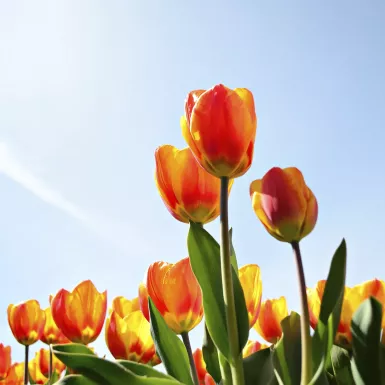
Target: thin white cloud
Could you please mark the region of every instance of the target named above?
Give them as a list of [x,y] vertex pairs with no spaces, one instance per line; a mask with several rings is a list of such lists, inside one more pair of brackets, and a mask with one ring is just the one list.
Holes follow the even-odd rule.
[[[126,236],[129,234],[133,235],[131,226],[123,223],[122,224],[110,223],[104,219],[102,221],[98,221],[93,218],[81,208],[69,201],[59,192],[50,187],[47,183],[33,175],[17,158],[7,143],[0,141],[0,173],[5,175],[12,180],[27,190],[46,203],[58,209],[82,223],[86,227],[106,240],[112,243],[117,247],[127,252],[131,251],[130,239]],[[137,233],[134,237],[138,240]]]

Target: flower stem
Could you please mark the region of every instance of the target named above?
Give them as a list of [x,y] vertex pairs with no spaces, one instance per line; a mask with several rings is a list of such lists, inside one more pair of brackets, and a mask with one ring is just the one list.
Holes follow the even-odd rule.
[[53,365],[53,357],[52,346],[50,343],[49,348],[49,384],[52,385],[52,381]]
[[222,377],[221,382],[224,385],[233,385],[230,366],[229,364],[223,355],[218,351],[218,357],[220,365],[221,377]]
[[27,385],[29,382],[29,371],[28,367],[29,357],[29,345],[26,345],[25,348],[25,359],[24,376],[24,384]]
[[232,269],[230,257],[230,241],[229,232],[228,209],[228,191],[229,181],[228,177],[221,177],[220,204],[220,214],[221,236],[220,252],[221,258],[221,270],[223,291],[227,324],[230,353],[230,364],[233,382],[233,385],[244,385],[244,380],[243,365],[242,356],[240,350],[234,297],[232,275]]
[[184,332],[181,334],[189,359],[191,376],[195,385],[199,385],[199,381],[196,366],[194,360],[190,341],[189,337],[188,332]]
[[311,349],[310,323],[309,316],[309,312],[307,298],[305,278],[302,261],[301,253],[299,243],[295,241],[291,243],[295,258],[299,285],[299,289],[301,304],[301,351],[301,355],[302,359],[301,366],[301,385],[308,385],[311,379],[312,374]]

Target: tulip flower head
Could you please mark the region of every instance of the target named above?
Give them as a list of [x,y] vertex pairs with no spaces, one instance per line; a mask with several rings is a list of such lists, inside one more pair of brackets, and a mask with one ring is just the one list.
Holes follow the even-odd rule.
[[13,363],[8,372],[8,374],[5,380],[4,381],[4,385],[23,385],[24,383],[24,363]]
[[[53,344],[61,344],[70,343],[71,341],[67,339],[62,332],[57,326],[52,316],[51,308],[49,307],[44,310],[45,314],[45,320],[46,318],[45,324],[40,340],[44,343],[48,345]],[[50,296],[50,303],[52,300],[52,296]]]
[[[170,145],[164,145],[156,149],[155,153],[156,165],[155,179],[158,191],[166,207],[173,217],[182,222],[187,223],[191,221],[204,224],[216,219],[220,213],[220,180],[207,172],[196,161],[193,154],[189,148],[179,150]],[[229,184],[229,194],[233,183],[232,179]]]
[[182,133],[187,143],[200,165],[207,171],[218,178],[223,177],[234,178],[242,176],[250,168],[253,158],[254,144],[256,133],[257,121],[253,96],[250,91],[244,88],[230,89],[220,84],[208,90],[196,90],[189,93],[185,103],[185,116],[181,118]]
[[139,302],[139,298],[137,297],[131,300],[128,299],[122,296],[117,296],[119,297],[115,297],[112,303],[112,307],[111,311],[114,310],[119,314],[121,318],[123,318],[127,315],[137,310],[140,310]]
[[239,277],[242,288],[245,296],[246,306],[248,311],[249,323],[249,327],[252,328],[257,320],[260,310],[262,295],[262,282],[261,278],[260,269],[258,265],[254,264],[249,264],[244,266],[239,269]]
[[262,302],[260,311],[259,316],[256,323],[254,327],[258,334],[262,337],[267,341],[274,344],[281,338],[282,334],[281,321],[289,315],[286,300],[283,296],[278,299],[269,299],[263,302]]
[[9,370],[11,366],[11,347],[9,346],[5,346],[2,344],[0,344],[0,381],[4,380],[7,376]]
[[81,343],[86,345],[96,340],[101,332],[105,319],[107,307],[107,292],[105,291],[102,293],[98,292],[94,285],[89,279],[78,284],[72,292],[62,289],[53,297],[51,304],[52,315],[56,324],[66,337],[73,342],[77,343]]
[[37,384],[42,385],[47,383],[48,379],[41,371],[40,368],[39,364],[39,363],[36,358],[36,357],[29,361],[28,366],[29,373],[31,378],[35,384]]
[[[44,376],[48,378],[49,376],[49,369],[50,351],[47,349],[43,349],[43,348],[36,352],[35,356],[35,360],[38,366],[40,371],[43,375]],[[55,355],[53,355],[52,365],[52,369],[54,373],[55,372],[59,375],[63,372],[66,367]]]
[[268,348],[268,345],[264,344],[261,343],[257,341],[253,341],[249,340],[243,350],[243,358],[245,358],[256,352],[263,349]]
[[196,349],[193,354],[193,357],[197,372],[199,383],[201,385],[213,385],[216,383],[215,382],[211,376],[207,371],[206,366],[206,364],[204,360],[202,350],[200,349]]
[[250,186],[250,194],[254,211],[266,229],[272,236],[281,241],[290,243],[299,241],[310,233],[315,226],[318,215],[318,206],[317,201],[310,188],[306,185],[302,174],[297,168],[293,167],[283,169],[276,167],[268,171],[262,179],[253,181]]
[[7,310],[8,322],[15,339],[22,345],[28,346],[33,344],[40,339],[42,334],[45,323],[45,313],[40,307],[39,301],[34,300],[29,300],[16,305],[10,304]]
[[150,297],[167,324],[175,333],[179,334],[190,331],[201,321],[203,314],[202,293],[199,285],[192,271],[189,258],[187,257],[174,264],[163,262],[155,262],[149,267],[143,284],[139,285],[139,295],[140,307],[145,317],[149,321],[148,297]]
[[[335,343],[346,348],[350,348],[352,339],[351,326],[352,317],[362,302],[363,302],[371,296],[377,299],[380,303],[385,304],[385,282],[377,279],[367,281],[353,287],[345,287],[344,296],[340,320],[337,331]],[[313,329],[317,326],[321,305],[326,283],[326,280],[320,280],[314,288],[307,288],[307,292],[310,320],[310,324]],[[382,327],[385,328],[385,318],[383,315],[382,322]]]

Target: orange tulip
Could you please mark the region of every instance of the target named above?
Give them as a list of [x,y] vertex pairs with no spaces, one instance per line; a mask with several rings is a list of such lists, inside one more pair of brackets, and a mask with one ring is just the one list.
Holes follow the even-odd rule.
[[262,283],[259,266],[255,264],[249,264],[244,266],[239,269],[239,278],[244,292],[247,310],[248,310],[249,324],[250,328],[253,327],[258,317],[260,310],[262,295]]
[[267,341],[274,344],[279,340],[282,335],[281,322],[284,318],[288,316],[288,312],[287,305],[285,297],[283,296],[278,299],[273,299],[262,302],[260,311],[258,319],[254,327],[261,337],[262,337]]
[[139,296],[140,306],[143,313],[147,320],[149,320],[148,300],[148,296],[150,297],[170,328],[177,334],[190,331],[201,321],[203,314],[202,293],[199,285],[192,271],[189,258],[187,257],[174,264],[163,262],[154,262],[148,269],[144,283],[139,286]]
[[[36,362],[41,372],[45,377],[49,377],[49,369],[50,355],[50,351],[47,349],[43,349],[43,348],[36,352],[35,357]],[[63,372],[66,367],[55,355],[53,355],[52,365],[52,369],[54,373],[55,372],[59,375]]]
[[71,341],[67,339],[60,329],[57,326],[53,319],[51,310],[50,306],[44,310],[45,314],[45,320],[46,318],[45,324],[40,340],[44,343],[49,345],[52,344],[61,344],[70,343]]
[[290,243],[295,241],[299,241],[311,232],[315,226],[318,214],[318,206],[317,201],[310,188],[306,185],[302,174],[297,168],[293,167],[282,169],[275,167],[268,171],[262,179],[253,181],[250,186],[250,194],[254,211],[266,229],[272,236],[281,241]]
[[193,357],[194,361],[197,371],[199,383],[201,385],[214,385],[215,383],[214,379],[211,376],[207,371],[206,366],[201,349],[196,349],[193,354]]
[[243,350],[243,357],[245,358],[258,351],[269,347],[267,346],[269,345],[263,344],[257,341],[253,341],[249,340]]
[[62,289],[56,294],[51,303],[52,316],[56,324],[67,338],[73,342],[78,343],[82,343],[86,345],[96,340],[102,330],[106,314],[107,306],[107,292],[99,293],[92,282],[89,279],[80,283],[72,292]]
[[115,310],[120,317],[123,318],[127,315],[137,310],[140,310],[139,301],[138,297],[135,298],[131,300],[129,300],[122,296],[115,297],[112,303],[112,309],[110,309],[110,311]]
[[151,335],[149,322],[145,318],[140,310],[132,312],[122,318],[117,311],[113,310],[106,323],[105,334],[106,343],[111,353],[115,359],[123,359],[133,361],[140,363],[146,364],[154,358],[155,352],[155,346]]
[[[367,281],[353,287],[345,287],[344,297],[340,320],[335,341],[336,343],[345,347],[350,347],[352,336],[350,327],[352,318],[354,314],[362,302],[372,296],[378,300],[381,304],[385,305],[385,282],[377,279]],[[326,280],[322,280],[317,283],[315,287],[307,289],[308,302],[311,327],[314,329],[317,324],[323,295],[326,283]],[[382,327],[385,327],[385,318],[383,315],[382,322]]]
[[48,379],[41,371],[39,365],[39,363],[35,357],[30,362],[29,360],[28,367],[30,376],[34,383],[41,385],[47,383]]
[[0,344],[0,381],[5,379],[11,366],[11,347],[9,346],[5,346],[2,344]]
[[[173,217],[182,222],[187,223],[191,221],[204,224],[214,220],[220,215],[220,180],[205,171],[196,161],[193,154],[189,148],[180,150],[170,145],[163,145],[155,151],[156,166],[155,181],[160,195],[166,207]],[[229,194],[230,192],[233,180],[229,182]]]
[[23,385],[24,383],[24,363],[14,363],[10,368],[8,372],[8,374],[5,380],[3,381],[4,385]]
[[21,344],[28,346],[33,344],[40,339],[45,323],[45,314],[43,310],[41,310],[39,302],[35,300],[29,300],[16,305],[10,304],[7,310],[8,318],[8,322],[15,339]]
[[232,90],[220,84],[206,91],[202,90],[196,90],[189,93],[185,103],[185,116],[181,118],[182,133],[188,145],[191,149],[196,159],[205,170],[217,177],[235,178],[244,174],[250,167],[253,159],[254,144],[256,133],[257,121],[253,96],[251,92],[243,87]]

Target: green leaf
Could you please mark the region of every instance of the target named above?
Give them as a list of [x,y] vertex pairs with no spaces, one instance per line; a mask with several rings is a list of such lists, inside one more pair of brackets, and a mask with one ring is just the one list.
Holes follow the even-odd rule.
[[75,353],[92,355],[96,355],[95,354],[91,349],[86,346],[82,344],[74,343],[69,343],[71,344],[67,344],[61,345],[63,344],[53,345],[52,347],[53,351],[58,350],[56,351],[74,354]]
[[91,380],[81,375],[69,375],[64,377],[55,384],[60,385],[97,385],[98,383]]
[[293,312],[292,311],[290,315],[282,320],[281,325],[283,334],[275,349],[274,360],[274,367],[276,370],[277,379],[286,385],[296,385],[300,383],[301,375],[301,342],[300,319],[299,313]]
[[[191,222],[188,237],[188,249],[192,268],[202,290],[206,324],[211,337],[218,350],[228,359],[230,358],[228,337],[221,274],[220,247],[213,237],[204,229],[200,226]],[[239,336],[240,354],[248,339],[249,331],[248,315],[243,290],[236,272],[233,267],[232,272],[234,294]]]
[[319,377],[324,371],[330,357],[330,352],[333,346],[339,323],[344,295],[346,270],[346,265],[347,253],[345,240],[343,239],[340,245],[337,249],[332,260],[322,300],[319,318],[312,340],[312,358],[314,375],[310,384],[316,384]]
[[231,263],[234,269],[237,274],[238,277],[239,275],[239,269],[238,267],[236,255],[232,240],[233,230],[231,227],[229,231],[230,243],[230,253]]
[[169,374],[181,382],[188,385],[193,385],[190,370],[188,356],[184,344],[170,328],[169,328],[161,315],[151,299],[149,297],[149,308],[151,328],[151,333],[156,346],[156,351],[160,357],[164,366]]
[[72,369],[99,385],[120,385],[124,384],[135,385],[175,385],[176,381],[157,377],[150,377],[138,376],[117,362],[112,362],[103,358],[100,358],[95,355],[76,353],[70,353],[66,352],[66,345],[56,345],[55,347],[54,354],[65,364]]
[[212,376],[216,383],[219,383],[221,379],[221,373],[220,369],[218,356],[218,352],[213,342],[205,324],[204,333],[204,339],[202,347],[202,352],[206,367],[207,372]]
[[348,351],[338,346],[334,345],[330,353],[331,357],[331,363],[335,379],[335,383],[339,385],[355,385],[352,375],[351,366],[350,355]]
[[148,365],[137,363],[132,361],[124,360],[117,360],[116,362],[137,375],[141,376],[145,376],[154,378],[158,378],[167,379],[174,382],[174,384],[180,384],[176,379],[165,373],[159,371]]
[[273,360],[273,348],[266,348],[254,353],[247,357],[243,359],[243,363],[245,380],[245,385],[278,385],[278,382],[276,378],[274,373]]
[[353,316],[351,326],[353,351],[352,370],[354,380],[357,385],[377,385],[384,384],[381,369],[383,369],[383,364],[381,360],[380,339],[382,315],[382,306],[377,300],[372,297],[362,303]]

